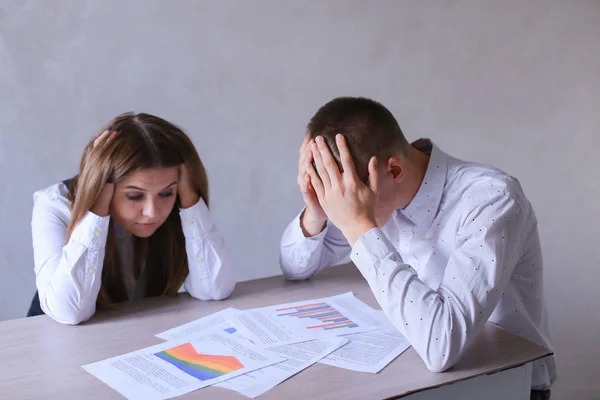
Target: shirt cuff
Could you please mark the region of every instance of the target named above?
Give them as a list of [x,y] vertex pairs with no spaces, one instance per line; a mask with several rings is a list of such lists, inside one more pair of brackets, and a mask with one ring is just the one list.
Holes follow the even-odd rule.
[[410,265],[405,264],[401,256],[380,228],[376,227],[363,234],[355,243],[352,249],[350,257],[353,262],[367,280],[385,276],[389,276],[400,267],[405,268],[412,274],[416,274],[416,272]]
[[97,249],[105,247],[109,226],[110,216],[99,216],[89,211],[84,216],[77,224],[74,229],[69,240],[73,240],[88,248],[97,248]]
[[379,268],[380,261],[396,251],[394,247],[387,238],[381,229],[377,227],[368,231],[358,238],[353,247],[350,256],[351,260],[363,274],[367,273],[370,275],[372,274],[367,272]]
[[185,209],[180,209],[180,215],[183,233],[186,239],[190,239],[201,238],[208,232],[213,229],[214,223],[212,216],[202,197],[200,200],[194,205]]

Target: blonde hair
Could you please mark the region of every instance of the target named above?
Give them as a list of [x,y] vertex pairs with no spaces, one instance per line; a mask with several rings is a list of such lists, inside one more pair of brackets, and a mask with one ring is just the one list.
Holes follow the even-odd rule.
[[[115,183],[137,169],[174,167],[186,164],[194,188],[208,206],[209,200],[208,181],[205,169],[191,140],[179,127],[159,117],[142,113],[138,114],[126,113],[115,118],[100,133],[109,127],[118,133],[104,146],[94,147],[94,137],[85,148],[81,159],[79,173],[71,182],[69,189],[72,216],[67,232],[67,242],[76,225],[92,207],[100,195],[106,182]],[[175,295],[189,273],[184,238],[180,220],[177,200],[176,204],[165,222],[148,238],[133,237],[134,271],[136,278],[140,275],[143,262],[149,270],[146,291],[146,296]],[[111,304],[128,299],[123,279],[113,223],[111,218],[106,246],[102,275],[102,281],[97,303],[102,308],[108,308]]]

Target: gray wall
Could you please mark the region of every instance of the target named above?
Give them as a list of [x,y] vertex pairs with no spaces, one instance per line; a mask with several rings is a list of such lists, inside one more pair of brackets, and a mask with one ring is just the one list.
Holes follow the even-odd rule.
[[325,102],[337,95],[369,95],[385,103],[396,115],[409,138],[431,137],[445,150],[458,157],[494,164],[518,176],[537,210],[545,254],[547,298],[561,374],[553,399],[591,398],[599,392],[597,338],[600,331],[599,250],[599,179],[600,77],[600,2],[596,1],[358,1],[153,1],[5,0],[0,2],[0,269],[0,320],[23,316],[34,289],[30,227],[32,192],[75,173],[81,150],[92,134],[113,115],[128,110],[156,113],[185,127],[197,146],[210,174],[214,216],[230,247],[241,281],[278,274],[278,243],[281,232],[302,204],[295,182],[298,149],[308,118]]

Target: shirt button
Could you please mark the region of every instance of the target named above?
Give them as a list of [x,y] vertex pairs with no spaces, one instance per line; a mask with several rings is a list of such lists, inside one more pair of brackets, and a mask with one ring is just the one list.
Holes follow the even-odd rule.
[[102,231],[100,229],[96,229],[95,231],[95,235],[99,237],[100,235],[101,237]]
[[201,257],[197,257],[196,260],[198,263],[201,263],[205,260]]
[[189,220],[188,223],[189,225],[193,225],[194,223],[194,221],[193,220]]
[[89,267],[88,272],[90,274],[94,274],[96,272],[96,268],[92,268],[94,267],[90,268]]

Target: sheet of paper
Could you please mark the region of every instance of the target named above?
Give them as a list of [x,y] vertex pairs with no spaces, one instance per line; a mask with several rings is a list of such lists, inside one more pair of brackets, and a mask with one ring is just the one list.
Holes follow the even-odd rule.
[[244,340],[215,329],[213,333],[207,332],[163,343],[119,356],[83,366],[85,370],[117,391],[128,399],[167,399],[193,391],[285,360],[286,359],[259,348]]
[[226,318],[230,316],[235,312],[239,312],[239,310],[230,307],[196,320],[165,331],[155,335],[157,337],[164,340],[173,340],[183,338],[197,333],[201,333],[218,327],[219,328],[227,333],[232,333],[236,331],[235,328],[231,327]]
[[374,323],[368,313],[361,312],[362,308],[368,306],[356,298],[352,292],[320,299],[296,302],[241,311],[232,314],[230,319],[231,325],[237,329],[241,335],[262,347],[271,347],[275,345],[288,344],[310,340],[337,336],[369,331],[374,329]]
[[397,357],[410,347],[410,343],[397,331],[381,310],[375,310],[371,309],[372,314],[378,321],[379,327],[374,331],[343,336],[350,341],[348,344],[335,351],[318,362],[328,365],[362,372],[377,373]]
[[221,383],[216,384],[215,386],[236,391],[248,397],[254,398],[262,394],[276,386],[287,379],[307,368],[335,350],[349,342],[343,337],[333,337],[335,338],[321,339],[298,343],[277,346],[266,349],[288,359],[286,361],[276,364],[233,378]]

